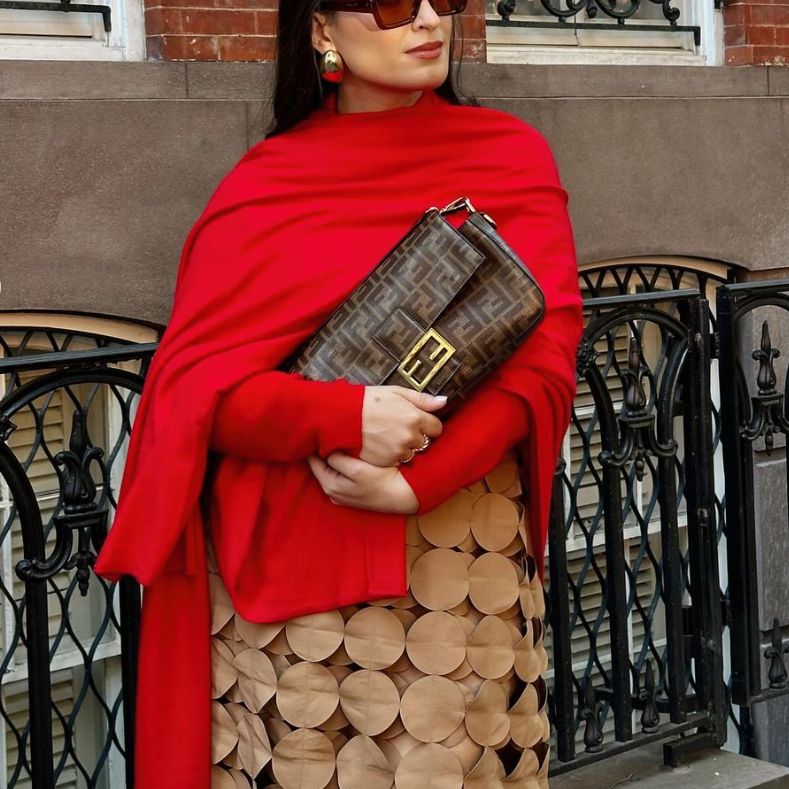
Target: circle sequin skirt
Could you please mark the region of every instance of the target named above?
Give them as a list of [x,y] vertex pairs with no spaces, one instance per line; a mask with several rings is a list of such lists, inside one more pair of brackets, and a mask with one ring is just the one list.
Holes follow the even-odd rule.
[[457,787],[546,789],[550,746],[545,673],[548,661],[543,642],[544,596],[528,546],[527,519],[513,450],[483,479],[462,489],[429,513],[407,517],[408,595],[403,598],[374,601],[272,624],[246,622],[234,611],[208,543],[212,618],[212,789],[236,789],[253,787],[371,789],[453,789]]

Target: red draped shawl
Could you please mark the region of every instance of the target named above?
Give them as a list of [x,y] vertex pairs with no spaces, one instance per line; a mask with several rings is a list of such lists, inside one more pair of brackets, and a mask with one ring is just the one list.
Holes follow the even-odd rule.
[[332,504],[312,475],[305,457],[341,449],[355,455],[360,448],[362,386],[345,381],[315,382],[275,370],[288,354],[311,334],[430,205],[441,206],[463,195],[494,218],[502,236],[529,267],[546,293],[547,316],[518,350],[444,424],[444,433],[402,470],[425,513],[493,468],[508,448],[526,438],[525,471],[529,493],[530,546],[542,578],[552,478],[575,392],[575,352],[583,328],[574,243],[563,190],[549,145],[536,128],[494,107],[454,106],[430,90],[411,106],[381,111],[337,113],[335,93],[296,127],[254,145],[222,180],[186,238],[180,260],[170,320],[151,363],[133,425],[113,524],[95,565],[96,572],[111,581],[130,573],[144,586],[138,681],[135,759],[137,789],[209,789],[211,742],[209,612],[204,528],[209,529],[220,570],[236,610],[249,621],[274,621],[376,598],[402,595],[406,589],[404,516]]

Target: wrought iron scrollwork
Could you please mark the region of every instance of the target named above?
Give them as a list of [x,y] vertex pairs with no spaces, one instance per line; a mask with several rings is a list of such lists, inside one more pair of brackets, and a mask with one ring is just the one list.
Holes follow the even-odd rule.
[[657,691],[652,663],[652,659],[647,659],[645,663],[644,684],[638,695],[640,704],[642,705],[642,711],[640,719],[642,730],[645,734],[652,733],[659,729],[660,721],[660,717],[656,701]]
[[[90,471],[91,464],[104,455],[103,450],[91,444],[87,429],[84,411],[77,409],[74,413],[69,448],[55,454],[54,460],[58,468],[64,513],[55,515],[53,519],[56,532],[56,541],[52,554],[45,558],[34,557],[21,559],[16,566],[17,575],[24,581],[41,581],[52,577],[63,570],[77,569],[78,586],[82,596],[87,595],[91,569],[97,557],[93,546],[100,543],[105,534],[108,514],[106,508],[99,510],[96,501],[96,486]],[[72,554],[75,532],[77,532],[77,551]]]
[[578,379],[583,379],[588,374],[591,367],[600,354],[600,353],[594,346],[586,336],[583,336],[578,346],[576,354],[576,374]]
[[658,440],[654,427],[655,415],[647,410],[647,399],[643,386],[643,380],[649,369],[642,363],[640,347],[636,337],[630,337],[627,365],[621,372],[625,392],[621,412],[618,417],[620,432],[618,450],[608,449],[601,451],[599,457],[601,464],[620,467],[633,460],[637,480],[643,480],[645,469],[645,458],[650,455],[667,458],[675,454],[677,449],[677,441],[670,437],[664,444]]
[[[588,18],[596,18],[599,10],[610,17],[622,21],[635,16],[641,6],[641,0],[629,0],[629,5],[617,10],[617,1],[613,0],[609,3],[604,0],[580,0],[576,3],[571,0],[565,0],[566,8],[556,8],[550,0],[540,0],[541,4],[547,12],[558,18],[563,19],[573,16],[585,10]],[[671,0],[648,0],[654,4],[661,6],[662,14],[667,21],[675,22],[680,16],[680,10],[671,6]],[[496,11],[504,20],[509,20],[510,16],[515,13],[517,6],[517,0],[501,0],[497,3]]]
[[777,617],[773,619],[773,624],[771,634],[771,645],[765,649],[764,656],[771,661],[768,672],[768,678],[771,689],[785,688],[787,684],[787,670],[784,660],[784,655],[789,654],[789,641],[785,645],[782,641],[780,624]]
[[[543,8],[556,22],[544,22],[525,19],[515,20],[511,18],[517,12],[517,0],[500,0],[495,6],[499,19],[488,20],[488,24],[505,26],[543,28],[548,27],[558,28],[569,27],[568,20],[572,21],[572,28],[593,29],[624,29],[626,21],[636,17],[643,4],[641,0],[628,0],[627,4],[618,4],[617,0],[565,0],[562,6],[550,0],[539,0]],[[629,25],[627,30],[646,31],[670,30],[674,32],[689,32],[693,34],[696,47],[701,43],[701,28],[697,25],[678,25],[677,21],[681,14],[680,9],[672,6],[670,0],[646,0],[652,4],[660,6],[665,23]],[[615,20],[615,23],[602,24],[598,22],[577,22],[582,11],[588,20],[597,19],[600,11],[606,17]]]
[[758,393],[751,398],[752,407],[750,422],[740,428],[740,435],[749,442],[763,436],[767,453],[771,455],[774,445],[773,433],[789,434],[789,424],[784,409],[784,394],[776,390],[777,379],[774,367],[774,360],[780,355],[780,351],[772,346],[767,320],[762,322],[760,347],[752,352],[752,358],[760,363],[757,378]]
[[586,753],[597,753],[603,749],[603,734],[602,717],[603,703],[596,698],[592,682],[588,677],[583,685],[581,712],[586,724],[583,737]]

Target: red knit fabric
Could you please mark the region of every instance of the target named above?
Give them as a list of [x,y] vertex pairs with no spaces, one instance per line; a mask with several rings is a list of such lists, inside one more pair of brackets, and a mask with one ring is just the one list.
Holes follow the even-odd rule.
[[283,360],[310,336],[430,205],[441,206],[464,194],[496,220],[499,232],[534,273],[546,295],[547,316],[523,344],[444,425],[444,433],[402,470],[425,511],[494,467],[505,449],[527,435],[531,542],[541,577],[552,477],[575,391],[574,356],[583,325],[573,238],[562,187],[550,148],[541,134],[520,119],[494,108],[454,106],[429,90],[412,106],[373,112],[337,113],[334,93],[314,113],[287,132],[254,145],[220,183],[183,244],[170,320],[150,367],[133,426],[114,522],[96,562],[95,571],[111,581],[130,573],[144,586],[135,749],[137,789],[209,789],[211,740],[209,614],[204,527],[210,530],[220,570],[236,610],[249,621],[274,621],[371,599],[405,594],[405,516],[332,504],[304,460],[310,453],[360,449],[362,386],[345,382],[311,382],[276,370]]
[[325,457],[336,450],[357,456],[362,447],[362,408],[365,386],[340,379],[329,382],[307,380],[281,371],[269,371],[252,376],[221,397],[215,413],[209,444],[210,449],[221,454],[262,461],[301,461],[313,453]]

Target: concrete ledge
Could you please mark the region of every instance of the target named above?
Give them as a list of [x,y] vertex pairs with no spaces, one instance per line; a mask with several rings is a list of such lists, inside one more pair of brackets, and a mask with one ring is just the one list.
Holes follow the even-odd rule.
[[789,787],[789,768],[776,764],[709,747],[689,756],[686,763],[676,769],[663,766],[663,740],[621,754],[572,772],[550,778],[550,789],[609,789],[636,786],[640,789],[675,789],[680,786],[684,789],[751,789],[755,787],[768,787],[774,789]]
[[[555,65],[509,64],[487,64],[463,62],[458,73],[461,89],[479,98],[580,98],[584,99],[627,98],[706,98],[789,96],[789,69],[777,66],[726,67],[722,66]],[[51,100],[88,99],[176,99],[269,100],[274,74],[274,63],[169,62],[154,61],[125,63],[94,61],[53,61],[19,60],[4,61],[0,76],[0,99]]]

